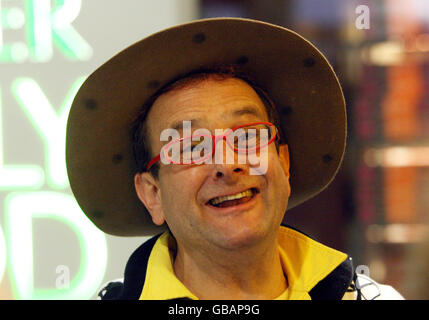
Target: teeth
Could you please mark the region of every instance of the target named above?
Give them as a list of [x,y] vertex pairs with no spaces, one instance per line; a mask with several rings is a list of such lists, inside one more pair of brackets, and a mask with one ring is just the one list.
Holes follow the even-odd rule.
[[213,205],[216,205],[220,203],[228,200],[232,200],[239,199],[245,197],[252,197],[253,193],[250,189],[233,195],[223,196],[218,197],[211,200],[210,199],[210,203]]

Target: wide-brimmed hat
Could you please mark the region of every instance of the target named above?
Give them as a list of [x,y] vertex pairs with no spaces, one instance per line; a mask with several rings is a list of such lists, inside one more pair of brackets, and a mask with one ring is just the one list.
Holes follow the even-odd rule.
[[106,62],[88,77],[76,95],[70,111],[67,127],[66,154],[67,168],[71,189],[82,210],[94,224],[106,233],[122,236],[152,235],[165,229],[154,225],[148,212],[137,196],[134,187],[134,177],[136,166],[133,159],[130,132],[132,124],[145,102],[160,88],[173,79],[205,66],[220,64],[236,65],[266,90],[276,106],[280,116],[282,129],[287,138],[290,154],[290,173],[291,194],[288,204],[288,210],[319,193],[332,181],[342,162],[346,140],[346,117],[344,97],[338,80],[332,68],[323,54],[304,38],[291,30],[264,22],[238,18],[216,18],[200,20],[173,27],[154,34],[130,46]]

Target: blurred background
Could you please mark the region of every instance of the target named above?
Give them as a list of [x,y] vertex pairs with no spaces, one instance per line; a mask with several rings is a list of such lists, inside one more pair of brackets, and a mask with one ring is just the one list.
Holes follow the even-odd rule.
[[303,35],[324,53],[335,69],[343,87],[348,109],[348,146],[343,165],[333,183],[318,196],[286,213],[284,222],[301,230],[324,244],[345,252],[353,257],[355,266],[366,265],[372,279],[395,287],[406,299],[429,299],[429,0],[159,0],[153,1],[121,0],[0,0],[0,299],[94,299],[103,283],[122,277],[127,258],[146,239],[142,238],[123,238],[106,235],[94,227],[80,210],[73,197],[68,184],[64,157],[66,120],[72,99],[85,77],[105,61],[124,48],[152,33],[174,25],[200,18],[227,16],[253,18],[287,27]]

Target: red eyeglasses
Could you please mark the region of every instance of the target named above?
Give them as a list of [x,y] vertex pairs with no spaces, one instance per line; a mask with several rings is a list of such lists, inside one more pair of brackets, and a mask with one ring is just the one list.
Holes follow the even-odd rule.
[[256,122],[245,124],[228,130],[222,134],[218,135],[206,134],[197,134],[173,140],[162,147],[160,154],[152,159],[147,166],[146,172],[157,162],[162,159],[164,163],[176,164],[180,165],[197,164],[205,163],[207,160],[211,160],[215,151],[216,145],[219,140],[225,140],[228,146],[235,152],[242,154],[246,154],[256,152],[272,143],[277,138],[277,130],[273,123],[267,122]]

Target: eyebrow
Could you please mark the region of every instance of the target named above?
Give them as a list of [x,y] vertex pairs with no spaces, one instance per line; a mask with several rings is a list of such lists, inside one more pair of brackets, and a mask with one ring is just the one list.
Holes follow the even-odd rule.
[[[249,115],[259,117],[263,117],[263,115],[256,106],[251,105],[247,105],[239,109],[227,112],[227,115],[229,115],[233,117],[236,116],[242,116]],[[198,125],[202,122],[200,118],[197,118],[193,119],[189,119],[181,120],[174,122],[171,126],[171,128],[179,131],[183,130],[183,121],[191,121],[191,126],[194,127],[199,127]]]
[[183,130],[183,121],[191,121],[191,126],[194,127],[198,127],[198,124],[201,123],[201,119],[197,118],[198,119],[193,119],[187,120],[187,119],[174,122],[171,127],[171,128],[176,130],[179,131]]
[[256,106],[251,105],[245,106],[237,110],[230,112],[230,114],[234,116],[251,115],[260,117],[264,115],[260,113],[260,112]]

